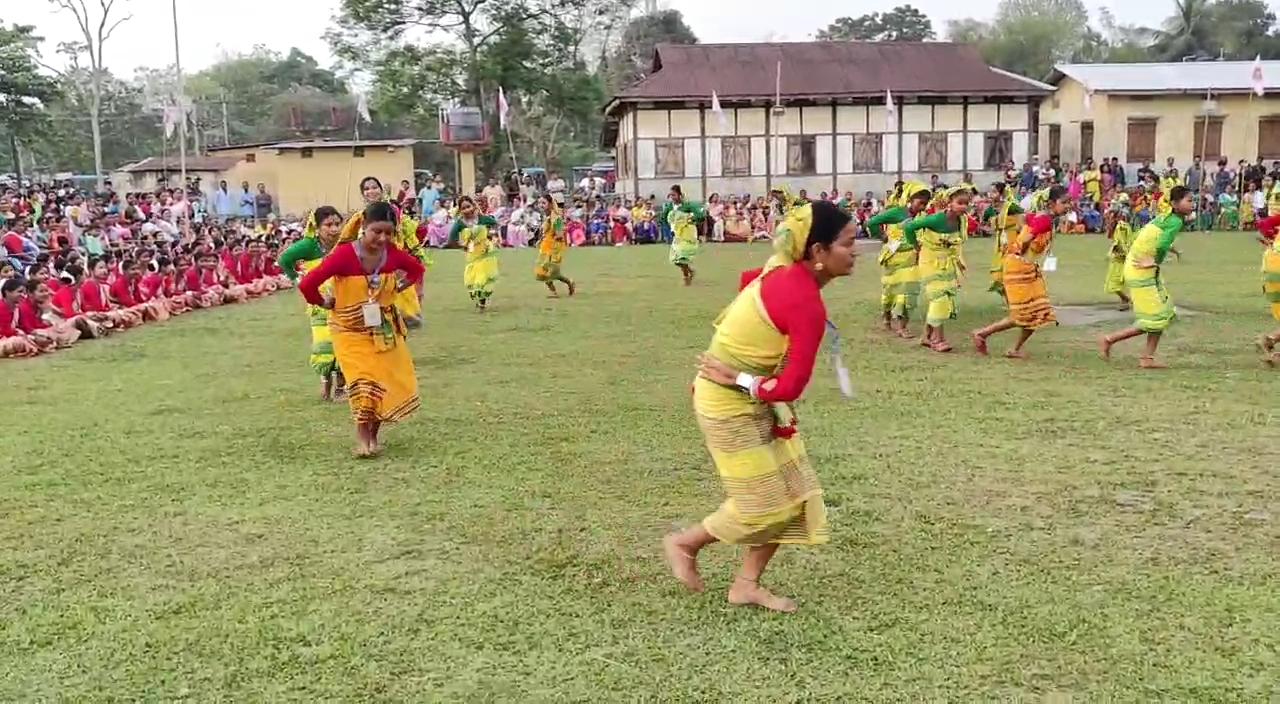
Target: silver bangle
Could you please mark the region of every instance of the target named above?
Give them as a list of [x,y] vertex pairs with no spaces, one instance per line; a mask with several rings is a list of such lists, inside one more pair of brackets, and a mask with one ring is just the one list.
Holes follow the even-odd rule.
[[735,383],[755,399],[756,395],[755,389],[759,379],[759,377],[743,372],[737,376]]

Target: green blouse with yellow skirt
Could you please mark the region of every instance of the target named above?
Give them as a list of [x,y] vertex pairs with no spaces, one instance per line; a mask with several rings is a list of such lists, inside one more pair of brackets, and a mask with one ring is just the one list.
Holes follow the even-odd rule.
[[498,258],[498,245],[490,234],[497,231],[498,223],[493,217],[482,215],[469,222],[460,217],[456,219],[449,235],[451,241],[458,241],[466,250],[464,273],[464,283],[471,299],[483,306],[493,294],[495,284],[499,277]]
[[908,222],[903,229],[903,239],[911,247],[919,247],[918,268],[924,301],[927,306],[926,323],[930,326],[937,327],[956,317],[960,274],[966,267],[963,255],[963,244],[968,234],[968,216],[961,216],[953,223],[945,210]]
[[1176,318],[1176,308],[1165,286],[1161,272],[1161,266],[1172,248],[1184,224],[1183,216],[1170,212],[1156,217],[1137,233],[1128,251],[1123,270],[1125,285],[1129,292],[1135,317],[1135,326],[1145,333],[1163,333]]

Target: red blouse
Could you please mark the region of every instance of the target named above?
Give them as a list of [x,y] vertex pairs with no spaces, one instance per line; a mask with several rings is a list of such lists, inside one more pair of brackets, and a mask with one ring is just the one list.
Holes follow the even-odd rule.
[[152,272],[143,276],[137,287],[138,301],[147,302],[160,297],[170,297],[174,295],[174,283],[172,279],[167,278],[156,272]]
[[[812,273],[802,264],[796,263],[768,271],[761,283],[761,298],[765,311],[773,325],[788,338],[786,361],[780,374],[763,378],[756,388],[758,399],[768,402],[790,402],[798,399],[809,382],[824,335],[827,315],[817,282]],[[761,275],[762,268],[743,272],[740,276],[740,288],[744,288]]]
[[[322,305],[324,301],[319,289],[322,284],[336,276],[366,276],[359,256],[356,252],[354,242],[339,244],[315,266],[302,277],[297,286],[306,301],[314,305]],[[379,270],[381,274],[392,274],[403,271],[409,285],[416,285],[422,278],[425,272],[423,264],[415,257],[389,243],[386,247],[386,258]]]
[[1257,222],[1257,229],[1261,236],[1267,239],[1274,239],[1280,229],[1280,214],[1264,218]]
[[0,338],[16,337],[20,334],[18,327],[19,317],[19,312],[16,307],[11,307],[4,301],[0,299]]
[[140,298],[136,282],[131,282],[126,276],[120,276],[110,285],[110,299],[115,303],[123,307],[128,308],[138,305]]
[[1050,233],[1052,230],[1053,221],[1052,217],[1044,213],[1030,213],[1025,216],[1025,223],[1030,234],[1034,236],[1038,236]]
[[17,316],[18,320],[17,327],[22,331],[26,333],[32,333],[42,329],[51,327],[51,325],[42,318],[34,300],[29,297],[26,297],[17,304]]
[[79,289],[81,284],[71,284],[63,287],[54,294],[51,302],[53,306],[59,313],[64,318],[70,319],[80,314]]
[[79,303],[82,312],[89,313],[107,312],[111,310],[108,286],[93,279],[87,279],[79,286]]

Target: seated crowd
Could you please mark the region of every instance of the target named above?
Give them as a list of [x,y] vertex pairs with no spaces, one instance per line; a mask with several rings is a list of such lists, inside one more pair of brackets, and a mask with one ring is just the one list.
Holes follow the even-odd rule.
[[136,215],[109,208],[112,199],[89,196],[66,189],[29,189],[22,193],[7,188],[0,198],[0,357],[23,357],[37,355],[193,310],[245,301],[292,285],[275,264],[277,252],[298,236],[296,230],[269,223],[196,224],[162,205],[184,200],[182,191],[147,194],[145,211],[138,207]]

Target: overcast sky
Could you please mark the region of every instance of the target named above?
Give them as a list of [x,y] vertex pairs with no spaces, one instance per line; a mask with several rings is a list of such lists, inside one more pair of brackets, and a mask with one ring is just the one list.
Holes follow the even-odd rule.
[[[196,71],[216,61],[222,54],[242,52],[261,44],[284,50],[295,45],[327,65],[331,57],[322,37],[340,0],[178,0],[181,52],[183,70]],[[752,42],[770,38],[803,41],[841,14],[862,13],[851,4],[822,0],[786,0],[784,22],[777,12],[777,5],[759,0],[665,0],[661,5],[680,10],[699,38],[705,42]],[[117,7],[127,7],[134,18],[120,27],[104,51],[108,68],[118,75],[129,77],[138,66],[161,67],[172,64],[174,50],[170,0],[116,0]],[[35,25],[47,41],[44,46],[45,60],[56,62],[53,52],[57,42],[76,39],[77,28],[70,16],[57,13],[46,0],[5,0],[4,21]],[[933,19],[936,31],[943,31],[945,20],[966,16],[990,17],[997,0],[911,0],[914,5]],[[1089,8],[1108,7],[1122,23],[1153,23],[1172,9],[1173,0],[1085,0]]]

